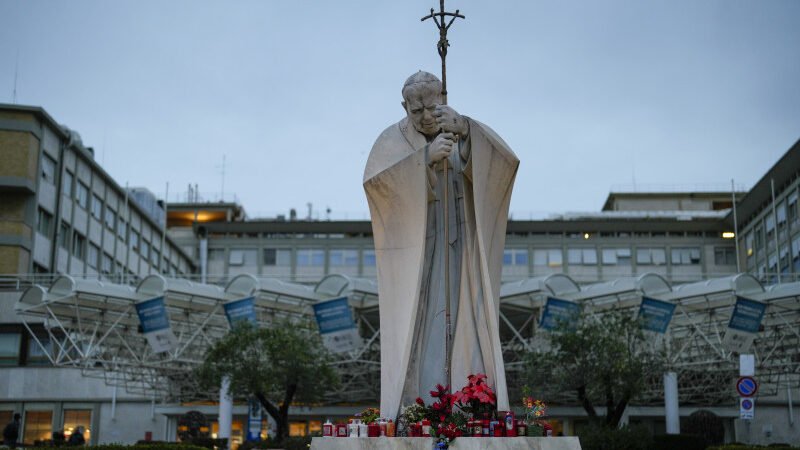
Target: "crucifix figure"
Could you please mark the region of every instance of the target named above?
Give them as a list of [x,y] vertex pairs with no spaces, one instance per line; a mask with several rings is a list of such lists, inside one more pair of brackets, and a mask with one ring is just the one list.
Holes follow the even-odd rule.
[[[429,391],[439,384],[460,387],[470,374],[485,373],[491,386],[496,390],[498,410],[509,409],[499,329],[499,297],[502,261],[510,197],[519,161],[504,141],[488,126],[461,114],[446,104],[444,83],[432,74],[420,71],[410,76],[402,87],[402,104],[406,117],[386,129],[375,142],[365,167],[364,186],[371,212],[378,273],[381,338],[381,411],[387,417],[398,417],[401,406],[412,404],[418,396],[430,401]],[[440,29],[439,50],[443,65],[447,48],[446,30],[458,14],[444,13],[443,2],[441,13],[432,14]],[[453,17],[446,25],[445,17]]]

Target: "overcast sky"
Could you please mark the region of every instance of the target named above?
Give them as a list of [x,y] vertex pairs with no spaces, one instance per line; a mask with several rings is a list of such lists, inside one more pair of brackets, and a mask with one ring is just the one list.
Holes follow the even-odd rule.
[[[58,121],[78,131],[106,170],[122,185],[145,186],[162,197],[168,181],[171,198],[196,183],[209,199],[223,189],[222,162],[226,158],[224,193],[235,194],[251,216],[284,214],[294,207],[304,217],[309,201],[321,218],[329,206],[335,218],[367,218],[367,207],[361,184],[364,164],[374,139],[387,126],[403,117],[400,92],[404,79],[418,69],[439,73],[435,26],[418,20],[439,2],[434,0],[374,1],[72,1],[0,0],[0,102],[12,103],[16,73],[16,102],[43,107]],[[673,0],[665,1],[502,1],[448,0],[447,9],[460,9],[467,18],[451,27],[448,63],[450,105],[492,127],[508,142],[521,161],[510,209],[520,219],[545,212],[598,211],[610,189],[669,187],[729,187],[731,179],[750,188],[800,136],[800,1]]]

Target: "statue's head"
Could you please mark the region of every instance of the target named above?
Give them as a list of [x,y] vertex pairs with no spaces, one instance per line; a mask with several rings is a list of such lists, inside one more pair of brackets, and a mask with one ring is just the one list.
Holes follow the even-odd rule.
[[436,106],[442,104],[442,98],[441,94],[442,88],[441,81],[434,75],[427,72],[419,71],[407,79],[402,90],[403,101],[402,105],[407,113],[409,119],[417,130],[421,133],[429,137],[435,136],[439,131],[439,127],[433,115]]

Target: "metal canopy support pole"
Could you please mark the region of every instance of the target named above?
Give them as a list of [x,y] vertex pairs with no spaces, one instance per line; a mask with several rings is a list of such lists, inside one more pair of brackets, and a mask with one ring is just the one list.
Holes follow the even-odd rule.
[[226,376],[222,380],[220,388],[219,410],[218,417],[218,433],[217,437],[220,439],[227,439],[226,448],[231,448],[230,443],[232,424],[233,402],[230,393],[230,378]]
[[734,227],[734,239],[735,245],[736,259],[737,273],[741,273],[741,262],[739,240],[738,224],[737,209],[736,203],[737,201],[736,197],[734,180],[731,178],[731,186],[732,204]]
[[790,426],[794,426],[793,406],[793,402],[791,386],[791,382],[787,383],[787,388],[788,408],[789,422]]
[[680,419],[679,412],[678,389],[678,381],[676,372],[664,372],[664,400],[665,408],[666,430],[666,434],[680,434]]

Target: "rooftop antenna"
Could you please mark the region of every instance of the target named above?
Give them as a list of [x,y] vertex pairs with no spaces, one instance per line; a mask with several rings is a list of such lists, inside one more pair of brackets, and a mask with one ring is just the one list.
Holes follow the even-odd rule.
[[15,64],[14,84],[13,87],[13,97],[12,102],[13,104],[17,104],[17,83],[18,77],[19,55],[19,49],[17,48]]

